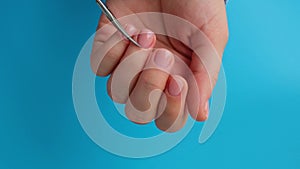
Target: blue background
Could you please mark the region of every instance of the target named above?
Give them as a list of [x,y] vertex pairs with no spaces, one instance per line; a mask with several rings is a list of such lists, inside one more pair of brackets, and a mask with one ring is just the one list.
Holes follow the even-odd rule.
[[[39,168],[84,168],[88,169],[111,168],[211,168],[237,169],[242,168],[274,169],[281,168],[300,169],[300,126],[299,122],[300,114],[299,108],[300,102],[300,52],[299,47],[300,31],[300,1],[293,0],[281,1],[266,0],[238,1],[230,1],[227,7],[230,31],[230,39],[225,53],[224,64],[227,77],[228,89],[227,102],[223,118],[213,137],[203,145],[198,144],[198,137],[202,124],[198,123],[187,137],[177,147],[166,153],[156,157],[145,159],[129,159],[116,156],[103,150],[93,143],[83,131],[76,117],[72,101],[72,78],[73,68],[80,50],[84,43],[95,30],[100,12],[94,1],[81,0],[65,1],[54,0],[48,1],[28,0],[30,1],[2,1],[0,7],[0,49],[1,53],[0,72],[0,169]],[[124,121],[120,123],[113,122],[116,128],[127,128]]]

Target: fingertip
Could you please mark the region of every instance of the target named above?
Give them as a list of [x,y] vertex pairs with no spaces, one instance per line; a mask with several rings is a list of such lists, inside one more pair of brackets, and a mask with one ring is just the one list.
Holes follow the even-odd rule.
[[147,62],[146,69],[153,68],[159,69],[165,72],[169,72],[172,67],[174,63],[174,58],[173,54],[169,50],[163,49],[156,49],[151,55],[150,60]]
[[146,49],[154,47],[154,46],[156,42],[156,37],[154,32],[148,29],[145,29],[141,30],[141,31],[137,37],[137,41],[141,46],[141,47]]
[[185,85],[184,82],[185,84],[185,80],[180,78],[181,77],[176,76],[172,76],[174,77],[169,78],[168,85],[168,89],[167,87],[168,93],[172,96],[179,96],[182,92]]
[[205,110],[204,108],[205,114],[207,120],[209,116],[209,102],[207,99],[205,106]]
[[206,116],[204,116],[200,114],[198,114],[197,118],[195,120],[199,122],[203,122],[207,120],[209,118]]
[[[186,123],[187,115],[185,107],[186,101],[186,97],[188,89],[188,86],[186,80],[182,77],[177,75],[173,75],[169,77],[169,78],[166,90],[165,89],[166,96],[166,104],[163,111],[162,112],[157,118],[155,122],[158,129],[159,129],[165,132],[171,133],[176,132],[183,128],[184,124]],[[161,99],[159,104],[162,104],[165,100]]]
[[101,77],[105,77],[109,75],[109,72],[104,70],[103,67],[102,65],[101,67],[101,62],[99,58],[97,58],[96,54],[91,54],[90,60],[90,64],[91,70],[95,75]]
[[197,121],[202,122],[207,120],[209,116],[209,102],[208,100],[203,104],[202,105],[199,109],[199,111],[196,115],[196,118],[194,115],[193,118]]

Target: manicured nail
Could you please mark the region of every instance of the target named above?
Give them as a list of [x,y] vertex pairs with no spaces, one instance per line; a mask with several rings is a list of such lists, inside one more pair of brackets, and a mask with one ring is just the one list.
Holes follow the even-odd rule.
[[141,31],[138,37],[138,43],[144,48],[150,48],[154,42],[155,36],[155,35],[151,30],[145,29]]
[[171,64],[173,55],[172,54],[172,53],[167,50],[163,49],[160,49],[155,52],[154,61],[156,65],[162,68],[166,68]]
[[168,87],[168,91],[170,95],[175,96],[179,96],[181,93],[183,89],[184,85],[184,84],[180,78],[173,77],[170,81]]
[[209,102],[208,100],[205,104],[205,108],[204,109],[206,118],[208,118],[209,114]]

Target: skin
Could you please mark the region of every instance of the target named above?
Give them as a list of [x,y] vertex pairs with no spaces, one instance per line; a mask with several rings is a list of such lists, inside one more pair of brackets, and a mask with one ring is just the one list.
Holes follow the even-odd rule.
[[[188,94],[189,86],[186,78],[179,76],[171,76],[166,72],[156,69],[148,69],[143,71],[132,80],[128,97],[121,92],[117,93],[118,96],[113,96],[111,83],[112,77],[116,76],[117,71],[120,64],[126,57],[135,52],[143,50],[125,40],[123,40],[113,47],[104,58],[99,67],[97,64],[97,56],[92,54],[91,59],[92,70],[99,76],[104,76],[111,75],[110,79],[107,86],[109,94],[114,101],[126,104],[126,115],[132,121],[139,124],[145,124],[151,122],[154,118],[157,127],[163,131],[172,132],[178,131],[184,126],[187,116],[183,105],[188,102],[189,92]],[[197,26],[206,36],[211,42],[220,58],[221,58],[228,39],[228,29],[226,15],[225,5],[223,0],[190,0],[186,1],[182,0],[107,0],[107,5],[117,18],[135,13],[150,12],[160,12],[175,15],[187,20]],[[208,118],[209,110],[208,100],[210,97],[214,86],[217,80],[219,65],[214,70],[213,81],[210,80],[207,72],[198,56],[190,49],[178,41],[168,37],[154,34],[149,29],[138,30],[131,25],[126,27],[128,32],[132,31],[140,35],[131,36],[135,39],[145,48],[150,49],[145,52],[147,60],[141,67],[151,65],[155,68],[155,54],[159,51],[162,55],[159,63],[170,63],[163,68],[166,70],[173,68],[181,70],[180,66],[174,62],[174,53],[188,65],[196,81],[198,87],[197,91],[200,98],[197,111],[189,114],[198,121],[204,121]],[[97,33],[93,50],[94,51],[102,47],[97,42],[108,43],[113,39],[121,36],[115,29],[108,29]],[[184,31],[175,27],[173,31],[181,33],[183,38],[190,38],[192,33],[188,30]],[[150,92],[156,89],[164,91],[164,96],[159,94],[149,101]],[[99,22],[98,29],[109,23],[106,17],[102,15]],[[140,111],[147,111],[150,106],[153,106],[147,115],[137,114],[132,107]],[[158,110],[164,101],[165,107],[163,110]],[[163,18],[160,22],[164,23]]]

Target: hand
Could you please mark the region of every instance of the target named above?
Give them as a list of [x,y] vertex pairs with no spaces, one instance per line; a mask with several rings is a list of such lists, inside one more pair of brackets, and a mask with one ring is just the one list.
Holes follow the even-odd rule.
[[[104,27],[110,22],[103,14],[99,22],[99,30],[96,35],[91,58],[91,63],[93,71],[100,76],[104,76],[111,75],[107,85],[109,94],[112,99],[117,102],[126,104],[126,115],[133,122],[141,124],[150,123],[154,118],[158,128],[165,131],[172,132],[176,131],[183,127],[187,118],[185,103],[189,108],[189,112],[192,117],[198,121],[204,121],[208,118],[209,108],[208,101],[211,95],[213,87],[216,83],[220,64],[214,64],[212,73],[208,73],[205,65],[201,59],[206,54],[200,50],[200,55],[179,41],[168,36],[156,35],[150,30],[145,28],[140,30],[131,25],[125,25],[127,31],[145,49],[141,49],[124,39],[112,47],[106,54],[103,60],[99,64],[99,54],[96,52],[102,51],[117,40],[121,38],[120,34],[113,27]],[[137,13],[148,12],[155,12],[166,13],[174,15],[189,21],[202,31],[212,44],[218,56],[221,58],[228,39],[228,32],[225,5],[223,0],[191,0],[187,1],[175,0],[107,0],[107,6],[117,18]],[[166,26],[166,31],[172,31],[188,41],[193,45],[195,44],[195,39],[193,39],[193,31],[179,27],[174,27],[170,28]],[[175,57],[179,57],[181,61],[188,65],[196,84],[196,92],[194,91],[192,84],[183,67]],[[128,66],[125,72],[121,62],[126,62],[126,58],[133,57],[137,54],[141,56]],[[118,85],[123,86],[130,84],[128,88],[124,87],[114,88],[112,81],[114,78],[118,80]],[[165,18],[159,18],[158,24],[162,25],[167,25]],[[126,78],[135,75],[136,71],[141,71],[138,75],[131,79]],[[176,75],[169,74],[171,70],[177,70]],[[164,91],[164,93],[156,92],[150,93],[155,90],[160,91]],[[193,94],[197,92],[197,97]]]

